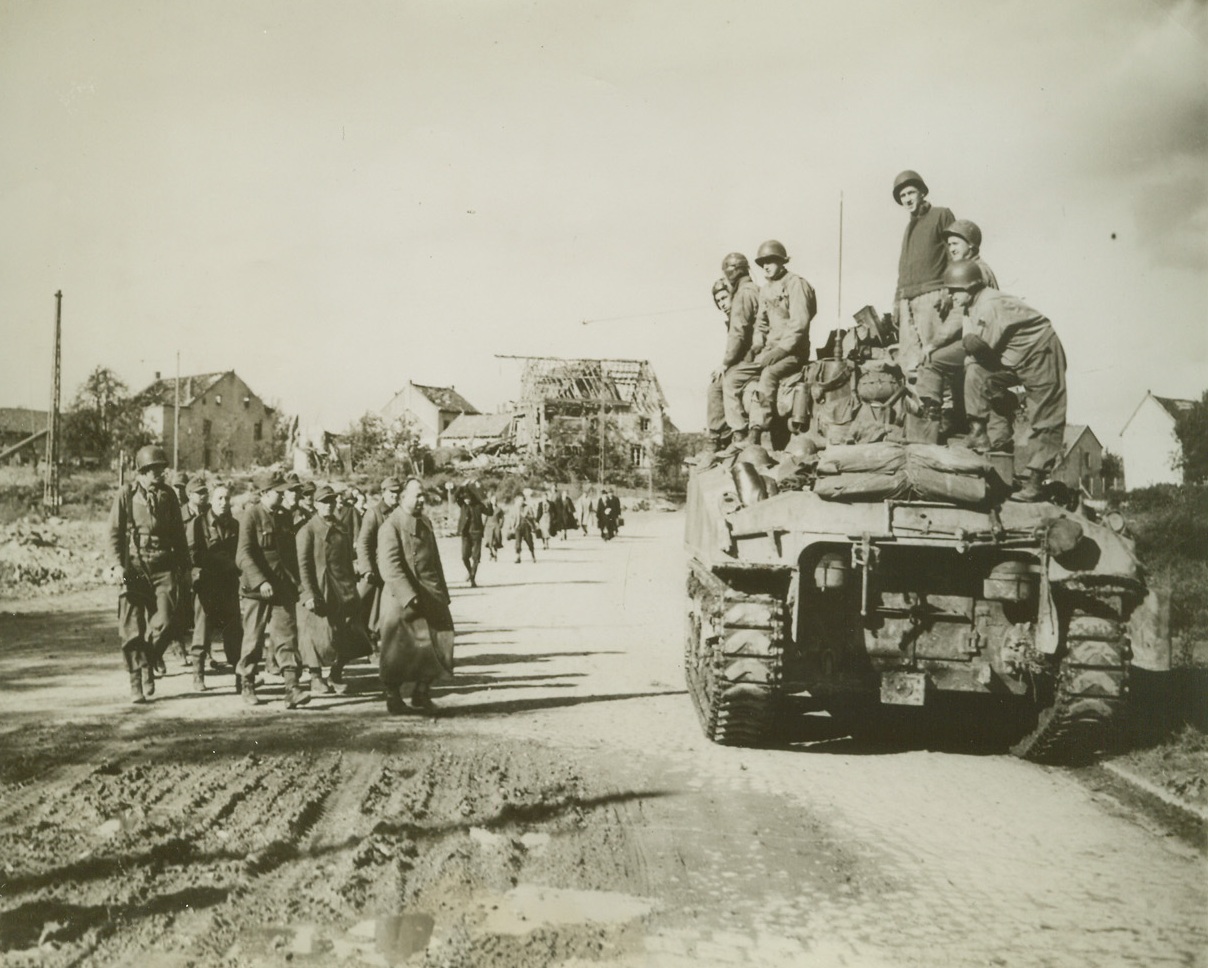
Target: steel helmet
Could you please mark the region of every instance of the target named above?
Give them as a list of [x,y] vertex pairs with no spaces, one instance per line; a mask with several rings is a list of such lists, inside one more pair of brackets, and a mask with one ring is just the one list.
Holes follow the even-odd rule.
[[970,290],[983,287],[985,283],[979,266],[975,261],[967,260],[959,262],[951,262],[944,271],[943,280],[945,287],[952,289]]
[[904,170],[896,176],[893,185],[893,195],[895,202],[900,204],[899,197],[900,191],[905,187],[909,185],[914,185],[925,194],[929,191],[927,186],[923,179],[916,171],[910,170]]
[[760,265],[767,261],[771,261],[775,260],[785,264],[789,261],[789,257],[783,244],[776,240],[767,240],[759,247],[755,261]]
[[167,467],[168,459],[165,451],[162,447],[154,445],[148,445],[139,449],[136,455],[135,462],[136,468],[139,472],[155,466]]
[[744,254],[736,252],[732,252],[723,259],[721,267],[725,278],[732,283],[743,275],[749,275],[749,262]]
[[960,219],[954,221],[944,232],[945,237],[953,235],[963,239],[971,246],[979,249],[982,238],[982,234],[980,228],[970,220]]

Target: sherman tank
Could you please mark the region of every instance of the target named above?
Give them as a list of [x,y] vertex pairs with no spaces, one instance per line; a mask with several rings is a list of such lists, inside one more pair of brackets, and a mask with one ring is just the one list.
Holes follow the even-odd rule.
[[773,743],[786,733],[793,710],[824,709],[850,735],[876,738],[930,718],[962,717],[959,728],[993,720],[1003,743],[1025,759],[1054,763],[1082,762],[1111,743],[1127,713],[1131,670],[1169,668],[1164,598],[1151,588],[1118,515],[1097,516],[1077,495],[1055,484],[1049,500],[1026,503],[1011,500],[1009,467],[959,446],[921,442],[913,431],[909,391],[874,329],[859,325],[832,341],[833,357],[813,362],[784,393],[778,411],[789,416],[765,444],[702,457],[690,475],[687,498],[688,603],[685,660],[687,686],[707,737],[718,744],[744,746]]

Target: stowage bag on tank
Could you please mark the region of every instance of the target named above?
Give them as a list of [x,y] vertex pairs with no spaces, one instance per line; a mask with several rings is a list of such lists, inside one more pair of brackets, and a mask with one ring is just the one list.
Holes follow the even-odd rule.
[[867,473],[891,475],[903,469],[906,463],[906,451],[902,445],[888,442],[830,446],[820,455],[817,474],[824,475]]
[[978,504],[986,498],[986,483],[983,478],[959,473],[943,472],[911,462],[905,472],[912,489],[920,499],[950,502],[958,504]]
[[907,460],[911,468],[919,467],[945,473],[984,477],[989,474],[990,464],[984,457],[964,448],[933,444],[910,444],[906,449]]
[[835,474],[818,478],[814,486],[814,491],[819,497],[830,500],[873,501],[904,497],[909,492],[910,484],[904,471],[890,474],[864,473],[847,473]]

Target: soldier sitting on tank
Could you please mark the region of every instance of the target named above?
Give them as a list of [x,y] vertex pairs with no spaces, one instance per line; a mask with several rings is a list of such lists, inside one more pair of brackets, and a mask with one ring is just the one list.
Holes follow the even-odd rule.
[[1063,348],[1050,320],[1018,299],[986,287],[980,271],[971,263],[958,263],[946,270],[945,281],[956,307],[964,312],[963,346],[970,359],[965,370],[965,396],[971,429],[967,445],[981,453],[999,447],[1013,438],[1012,418],[992,408],[994,395],[1012,386],[1023,386],[1030,420],[1028,479],[1013,497],[1021,501],[1043,500],[1045,480],[1060,455],[1066,419],[1066,360]]
[[[725,366],[721,367],[711,372],[706,401],[707,406],[706,423],[713,452],[721,451],[730,444],[732,432],[726,420],[724,405],[724,384]],[[730,285],[723,276],[712,285],[712,297],[716,307],[721,312],[723,321],[728,330],[731,305]]]
[[767,280],[760,294],[753,349],[755,354],[754,362],[760,368],[759,391],[762,413],[760,431],[769,430],[777,414],[777,398],[781,381],[792,374],[800,373],[808,361],[810,346],[810,325],[816,313],[816,297],[813,289],[804,278],[786,269],[789,257],[785,248],[779,241],[770,240],[760,245],[755,262],[763,269]]

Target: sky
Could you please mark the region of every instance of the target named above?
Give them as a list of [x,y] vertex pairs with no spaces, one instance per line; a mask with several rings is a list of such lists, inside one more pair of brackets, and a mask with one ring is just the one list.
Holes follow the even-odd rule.
[[111,367],[135,390],[180,364],[183,374],[235,369],[261,397],[332,431],[383,405],[408,381],[453,386],[484,412],[517,395],[520,366],[498,354],[649,358],[680,428],[702,430],[708,372],[719,364],[725,335],[709,294],[724,255],[779,238],[817,293],[821,320],[847,320],[865,304],[889,311],[905,217],[890,195],[895,173],[909,167],[925,176],[932,201],[978,223],[999,285],[1053,319],[1069,356],[1070,422],[1090,424],[1108,448],[1145,393],[1198,399],[1208,382],[1208,4],[1186,0],[765,1],[756,5],[690,0],[206,0],[5,0],[0,18],[0,407],[48,405],[55,290],[62,290],[64,399],[97,364]]

